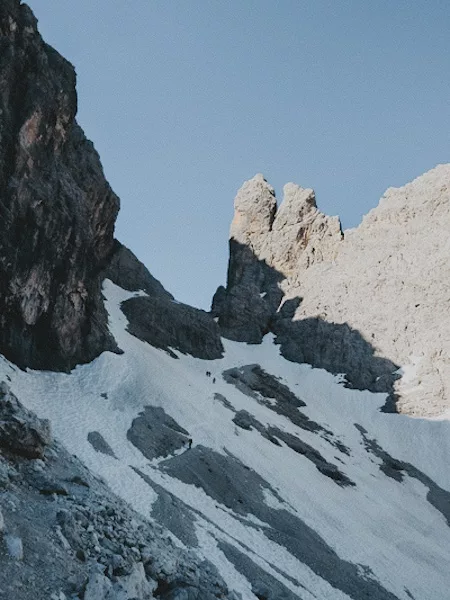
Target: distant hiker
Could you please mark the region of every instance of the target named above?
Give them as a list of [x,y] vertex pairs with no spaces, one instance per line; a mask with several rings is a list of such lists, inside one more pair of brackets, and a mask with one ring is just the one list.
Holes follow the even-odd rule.
[[193,441],[192,438],[189,438],[188,441],[188,449],[191,449]]
[[206,376],[209,377],[211,376],[211,372],[210,371],[206,371]]
[[216,378],[214,377],[212,381],[213,385],[216,381]]

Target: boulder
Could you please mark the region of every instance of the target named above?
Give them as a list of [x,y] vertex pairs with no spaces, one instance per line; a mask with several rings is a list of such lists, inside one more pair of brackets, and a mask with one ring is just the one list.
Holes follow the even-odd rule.
[[14,454],[20,455],[29,458],[42,458],[46,449],[52,442],[50,423],[47,419],[39,419],[35,413],[26,409],[18,400],[11,391],[6,383],[2,382],[0,385],[0,448],[4,449]]

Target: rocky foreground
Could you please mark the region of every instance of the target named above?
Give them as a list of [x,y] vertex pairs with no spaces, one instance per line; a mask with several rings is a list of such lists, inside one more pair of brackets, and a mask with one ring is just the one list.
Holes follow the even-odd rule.
[[145,520],[114,494],[75,457],[70,455],[51,435],[49,422],[26,410],[3,382],[0,390],[0,598],[28,600],[44,599],[55,600],[147,600],[154,598],[177,600],[212,600],[216,598],[235,598],[221,579],[213,565],[200,559],[194,552],[181,549],[169,532],[157,523]]

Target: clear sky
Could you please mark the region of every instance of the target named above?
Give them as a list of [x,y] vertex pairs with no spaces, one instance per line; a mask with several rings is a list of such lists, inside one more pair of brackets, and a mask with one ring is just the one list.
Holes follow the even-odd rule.
[[79,122],[100,153],[107,179],[122,200],[116,235],[179,300],[208,309],[216,286],[225,283],[228,254],[228,232],[233,212],[233,199],[242,182],[260,171],[273,184],[281,201],[283,184],[290,181],[315,189],[319,208],[329,214],[340,214],[344,227],[355,227],[388,187],[402,185],[441,162],[450,162],[450,6],[448,0],[133,0],[29,0],[44,38],[74,64],[78,73]]

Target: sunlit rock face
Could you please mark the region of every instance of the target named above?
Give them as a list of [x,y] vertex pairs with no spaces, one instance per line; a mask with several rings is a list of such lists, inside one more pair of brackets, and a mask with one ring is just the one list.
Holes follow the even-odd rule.
[[[261,338],[267,330],[276,333],[282,346],[281,351],[292,360],[309,362],[335,372],[353,372],[351,384],[379,391],[390,391],[395,397],[397,410],[419,415],[437,415],[450,408],[450,322],[446,317],[449,307],[448,283],[450,272],[450,165],[441,165],[401,188],[390,188],[357,229],[342,232],[339,218],[326,216],[317,209],[314,192],[291,183],[284,186],[284,198],[278,209],[273,188],[259,174],[244,184],[235,199],[235,214],[230,233],[230,256],[227,287],[218,289],[213,304],[213,313],[218,316],[224,336],[256,343],[255,326]],[[375,359],[383,359],[383,368],[373,367]],[[373,366],[367,371],[368,360]],[[389,373],[401,367],[398,373]],[[356,377],[358,370],[364,375]]]
[[228,272],[227,289],[219,288],[213,300],[213,313],[217,315],[225,337],[257,344],[271,328],[271,321],[281,302],[287,279],[296,277],[301,265],[309,265],[334,253],[336,245],[340,242],[342,237],[339,220],[325,216],[317,208],[313,191],[288,183],[284,189],[284,199],[278,209],[274,188],[259,174],[243,184],[234,201],[235,212],[230,231],[230,256]]
[[17,0],[8,0],[0,4],[0,316],[0,351],[19,365],[40,368],[68,369],[77,363],[89,361],[105,349],[113,349],[115,345],[107,329],[107,318],[101,298],[99,273],[112,250],[114,225],[120,202],[105,179],[98,155],[75,120],[77,105],[74,68],[40,38],[32,11]]
[[450,304],[448,281],[450,277],[450,165],[440,165],[402,188],[389,188],[377,207],[368,213],[358,228],[347,232],[334,260],[315,265],[301,273],[297,284],[289,289],[292,296],[302,295],[303,299],[296,313],[298,320],[315,314],[335,323],[346,322],[359,331],[374,348],[377,354],[388,358],[401,366],[403,377],[396,382],[397,410],[418,415],[439,415],[450,408],[450,322],[447,317]]

